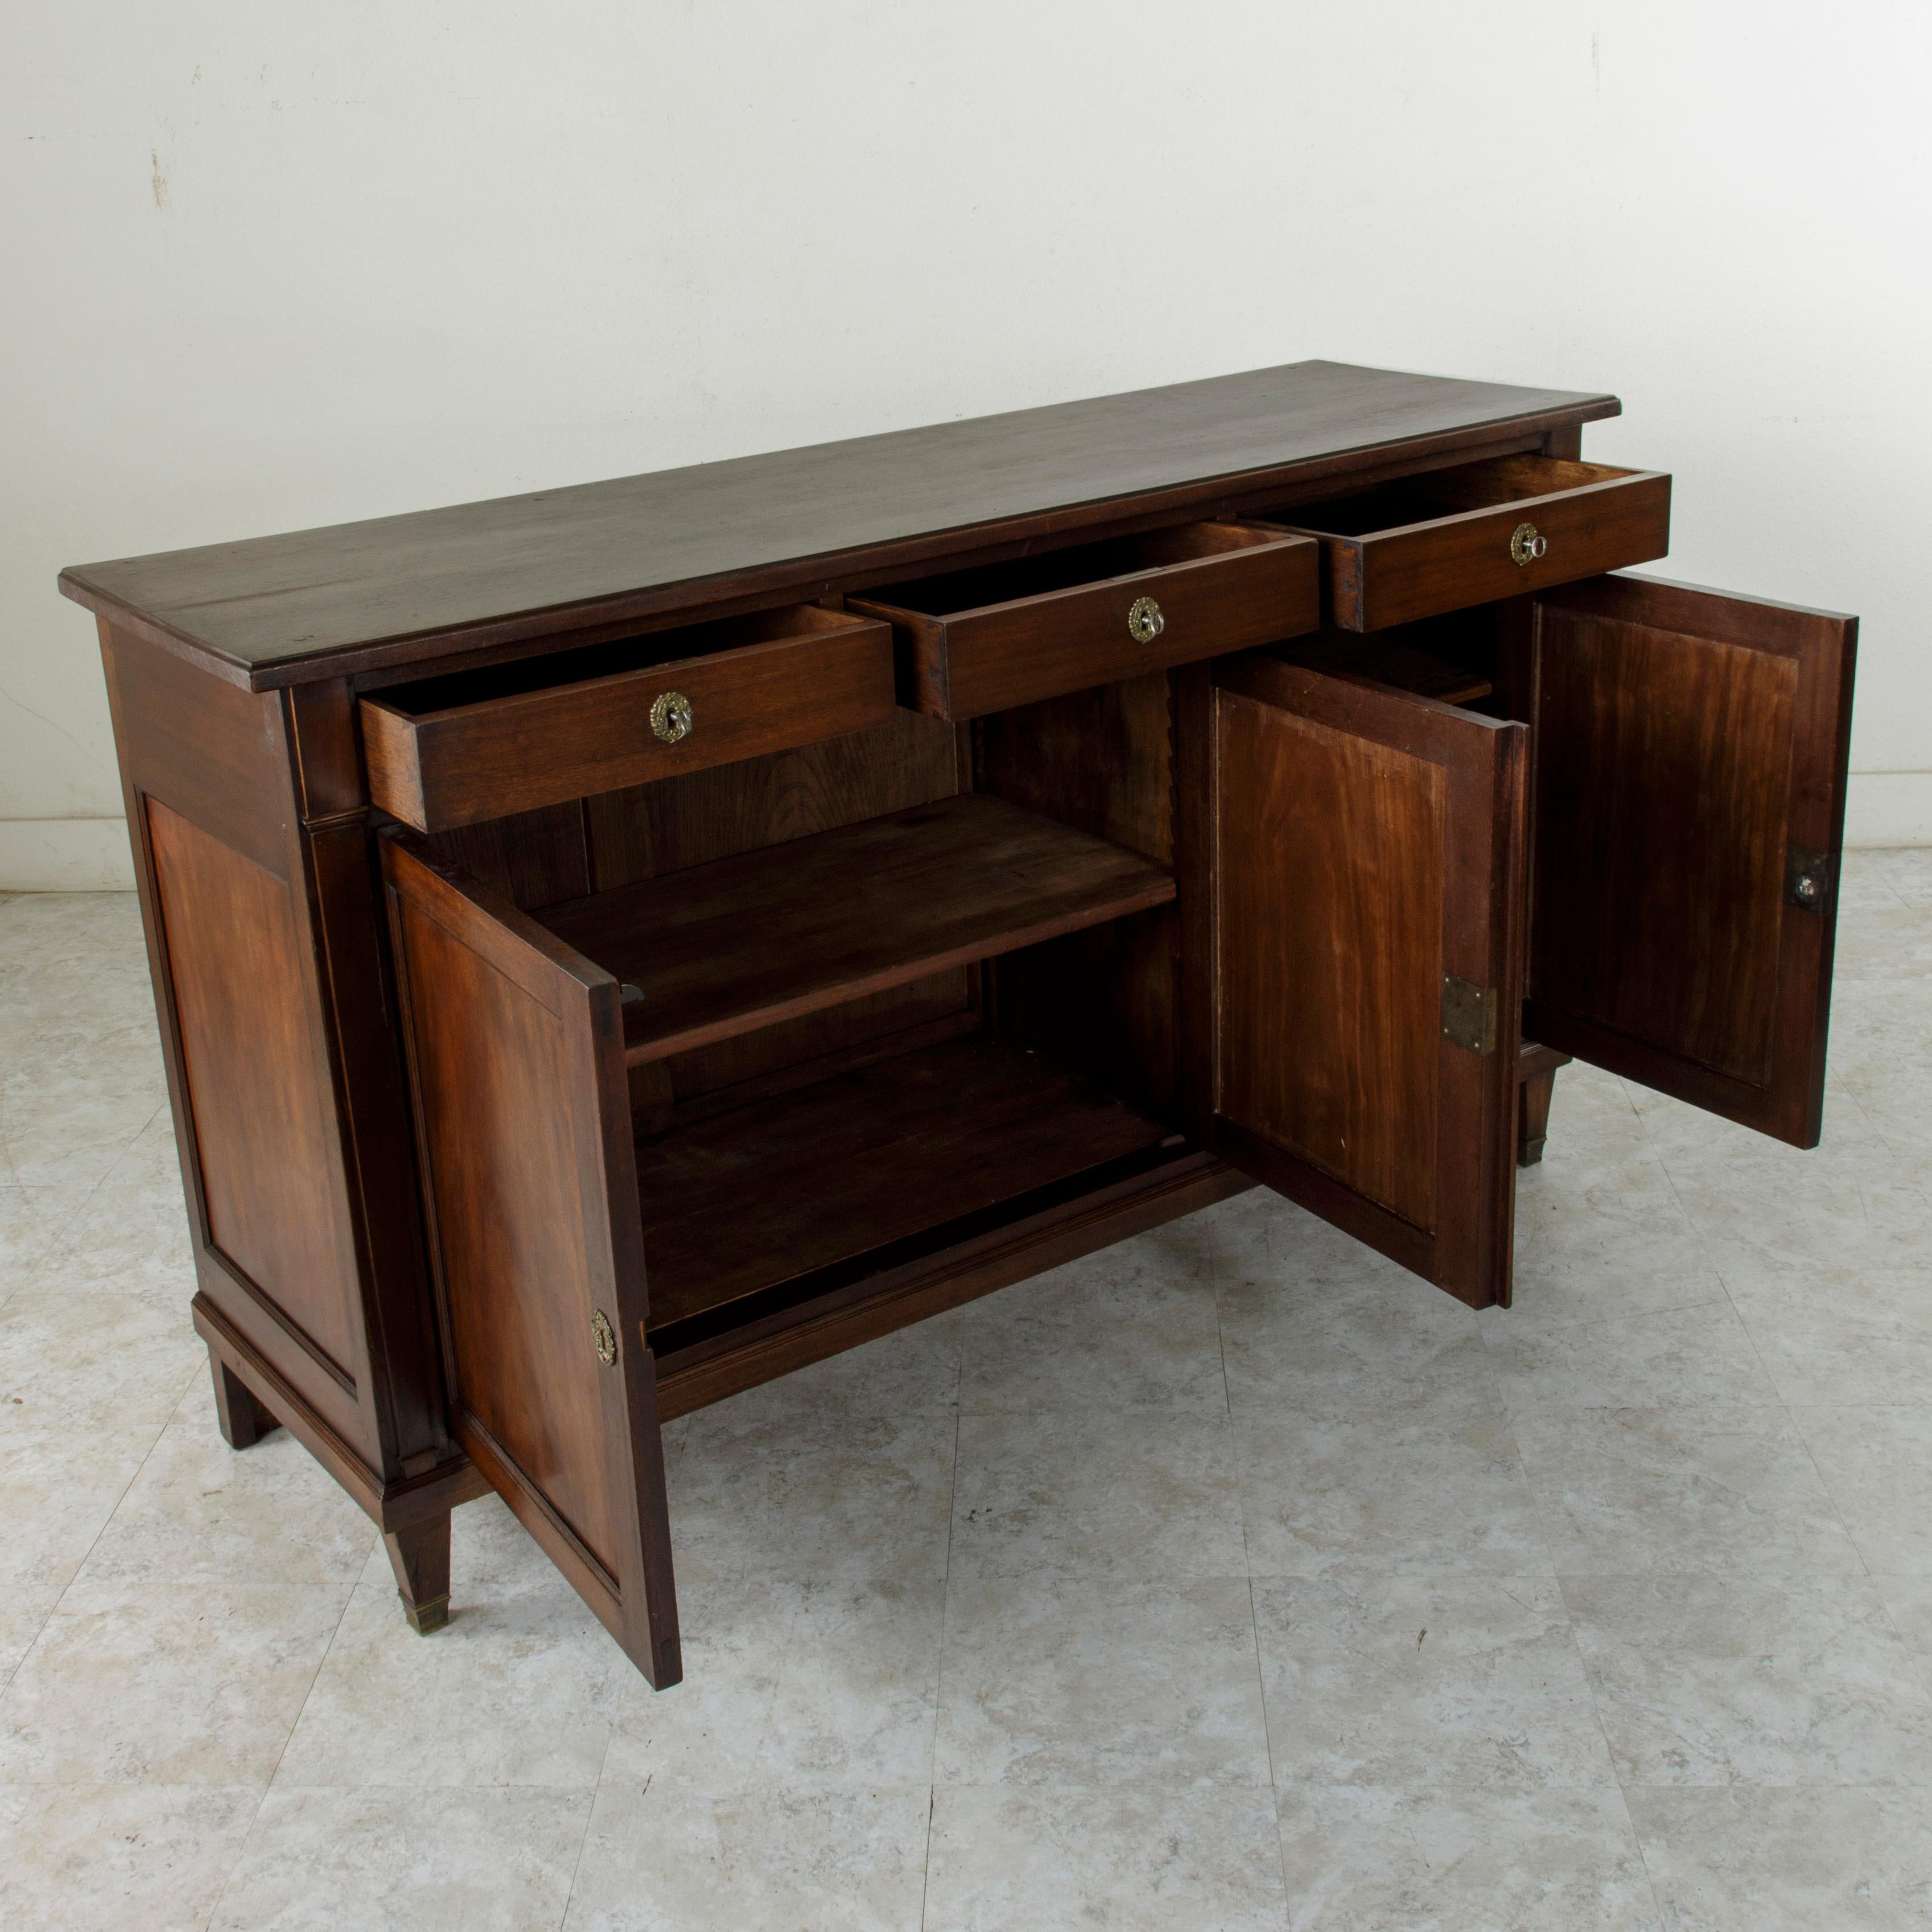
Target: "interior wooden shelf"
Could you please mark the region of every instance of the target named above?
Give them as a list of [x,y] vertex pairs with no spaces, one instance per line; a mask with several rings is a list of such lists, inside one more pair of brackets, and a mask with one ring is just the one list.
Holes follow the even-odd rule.
[[637,1150],[653,1336],[705,1312],[898,1244],[1176,1138],[1168,1129],[1094,1083],[1000,1036],[980,1030],[640,1142]]
[[1139,855],[992,796],[964,795],[550,908],[537,915],[548,928],[637,992],[626,995],[626,1058],[632,1064],[657,1059],[1172,901],[1172,877]]

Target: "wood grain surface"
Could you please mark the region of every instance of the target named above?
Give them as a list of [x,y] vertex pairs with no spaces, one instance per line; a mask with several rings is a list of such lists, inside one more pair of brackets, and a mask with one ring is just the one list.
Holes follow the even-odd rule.
[[[1609,578],[1538,600],[1527,685],[1534,724],[1536,823],[1528,1030],[1539,1040],[1801,1146],[1815,1145],[1820,1128],[1856,620],[1637,578]],[[1787,869],[1794,848],[1819,854],[1822,891],[1814,908],[1787,898]]]
[[[970,718],[1305,632],[1320,621],[1319,547],[1312,539],[1212,522],[1184,524],[1096,544],[1081,545],[878,590],[848,601],[850,609],[890,621],[899,641],[900,696],[914,709],[945,718]],[[1160,628],[1151,636],[1136,635],[1129,617],[1144,599],[1160,610]]]
[[1174,892],[1171,875],[1135,854],[995,798],[965,796],[724,860],[710,866],[545,910],[543,922],[569,945],[640,991],[626,1009],[627,1057],[634,1062],[654,1060],[1168,902]]
[[71,567],[62,574],[65,593],[256,688],[560,632],[813,584],[827,590],[982,545],[1106,525],[1130,496],[1142,512],[1200,514],[1236,488],[1254,491],[1312,478],[1403,446],[1419,461],[1487,435],[1533,435],[1618,413],[1614,397],[1462,381],[1312,361],[1106,397],[348,524]]
[[302,997],[302,964],[288,886],[156,799],[146,810],[159,900],[160,936],[173,988],[181,1058],[211,1242],[349,1388],[360,1355],[361,1297],[355,1257],[344,1236],[340,1156],[332,1135],[320,1041]]
[[982,1032],[889,1060],[759,1106],[743,1108],[639,1146],[638,1174],[651,1274],[653,1330],[837,1262],[860,1256],[1160,1142],[1168,1130],[1100,1088],[1040,1055]]
[[[434,1273],[446,1340],[446,1371],[457,1439],[655,1684],[676,1682],[680,1666],[652,1364],[640,1335],[648,1306],[615,984],[512,907],[436,866],[426,850],[391,836],[382,842]],[[615,1340],[615,1360],[601,1360],[592,1324],[601,1314]]]
[[[860,730],[889,719],[896,709],[891,634],[886,626],[810,606],[797,606],[661,634],[630,650],[608,647],[510,668],[553,671],[559,681],[536,686],[485,671],[386,690],[359,705],[371,802],[418,830],[434,831],[529,811]],[[686,736],[668,744],[657,734],[651,713],[658,698],[672,692],[688,700],[691,722]],[[640,657],[645,663],[578,677],[572,658],[588,654],[596,665]]]
[[[1510,1294],[1527,769],[1526,730],[1408,693],[1321,674],[1261,652],[1220,664],[1214,732],[1216,1147],[1265,1182],[1474,1306],[1508,1302]],[[1450,1039],[1442,1023],[1445,975],[1487,991],[1493,1003],[1493,1041],[1487,1052]]]
[[[1667,552],[1671,479],[1667,476],[1522,454],[1450,466],[1318,506],[1304,506],[1284,517],[1288,526],[1318,533],[1324,553],[1326,619],[1342,629],[1368,632],[1660,558]],[[1512,534],[1523,523],[1531,523],[1547,545],[1541,557],[1520,564],[1511,553]]]

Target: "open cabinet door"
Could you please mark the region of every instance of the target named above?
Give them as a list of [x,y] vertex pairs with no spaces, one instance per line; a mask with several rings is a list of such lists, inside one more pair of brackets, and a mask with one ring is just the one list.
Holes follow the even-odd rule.
[[454,1432],[462,1447],[656,1688],[681,1676],[653,1359],[644,1342],[646,1298],[641,1227],[616,982],[501,899],[435,859],[414,839],[387,835],[382,853]]
[[1801,1148],[1819,1140],[1857,620],[1654,580],[1612,575],[1538,596],[1521,611],[1508,668],[1510,709],[1533,722],[1535,810],[1527,1033],[1539,1041]]
[[1526,730],[1404,691],[1253,654],[1216,667],[1210,734],[1214,1138],[1219,1150],[1261,1180],[1473,1306],[1508,1303],[1510,1282],[1526,768]]

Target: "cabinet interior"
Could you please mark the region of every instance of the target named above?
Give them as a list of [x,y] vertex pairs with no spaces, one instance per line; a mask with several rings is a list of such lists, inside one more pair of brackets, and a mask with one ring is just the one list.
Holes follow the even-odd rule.
[[436,836],[430,843],[624,984],[626,1042],[654,1346],[661,1358],[729,1346],[734,1334],[1194,1150],[1174,1128],[1176,949],[1169,680],[1160,673],[952,725],[907,712],[879,729]]
[[1383,686],[1496,716],[1508,716],[1497,693],[1503,679],[1499,666],[1499,614],[1495,606],[1484,606],[1412,622],[1370,634],[1328,630],[1271,647],[1271,656],[1324,673],[1360,678]]

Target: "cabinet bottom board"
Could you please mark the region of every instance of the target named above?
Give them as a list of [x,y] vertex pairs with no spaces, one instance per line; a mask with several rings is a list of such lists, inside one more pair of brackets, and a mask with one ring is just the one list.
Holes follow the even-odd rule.
[[1180,1145],[1169,1129],[1090,1080],[1016,1042],[983,1030],[908,1053],[640,1142],[637,1151],[654,1347],[682,1348],[764,1312],[772,1292],[850,1264],[890,1264],[895,1248],[1086,1175],[1160,1157],[1163,1143]]

